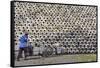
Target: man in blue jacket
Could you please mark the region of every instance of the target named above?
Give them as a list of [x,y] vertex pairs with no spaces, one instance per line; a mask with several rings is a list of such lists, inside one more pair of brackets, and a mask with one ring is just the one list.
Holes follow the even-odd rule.
[[26,60],[27,54],[27,47],[28,37],[28,33],[27,32],[23,32],[26,33],[20,37],[19,42],[20,42],[19,45],[19,52],[17,58],[18,62],[19,60],[22,56],[22,52],[24,51],[24,55]]

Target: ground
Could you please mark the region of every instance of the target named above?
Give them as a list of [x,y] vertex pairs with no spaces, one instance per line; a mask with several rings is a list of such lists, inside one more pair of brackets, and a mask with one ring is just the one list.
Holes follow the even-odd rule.
[[53,64],[57,63],[55,64],[60,63],[66,63],[79,62],[85,62],[96,61],[96,54],[76,54],[72,55],[59,55],[43,58],[45,57],[37,56],[32,56],[27,58],[27,60],[23,60],[23,59],[22,57],[20,61],[16,61],[15,59],[15,66],[19,66],[30,65],[34,65],[47,64]]

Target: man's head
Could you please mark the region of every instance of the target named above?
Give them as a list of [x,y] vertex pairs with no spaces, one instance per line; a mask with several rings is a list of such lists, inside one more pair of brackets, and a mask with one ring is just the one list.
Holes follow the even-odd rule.
[[28,31],[24,30],[23,29],[23,33],[27,36],[28,36]]

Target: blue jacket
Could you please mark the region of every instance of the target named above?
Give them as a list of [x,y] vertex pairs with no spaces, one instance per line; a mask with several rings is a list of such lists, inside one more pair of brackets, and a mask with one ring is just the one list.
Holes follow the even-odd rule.
[[19,47],[20,48],[22,48],[27,47],[28,37],[29,36],[24,35],[20,37],[19,42],[20,40]]

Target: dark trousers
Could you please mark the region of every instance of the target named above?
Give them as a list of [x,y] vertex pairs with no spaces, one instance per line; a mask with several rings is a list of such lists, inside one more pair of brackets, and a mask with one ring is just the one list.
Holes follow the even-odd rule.
[[22,56],[22,52],[24,51],[24,55],[26,60],[27,54],[27,47],[23,47],[25,48],[19,48],[19,52],[17,58],[18,61]]

